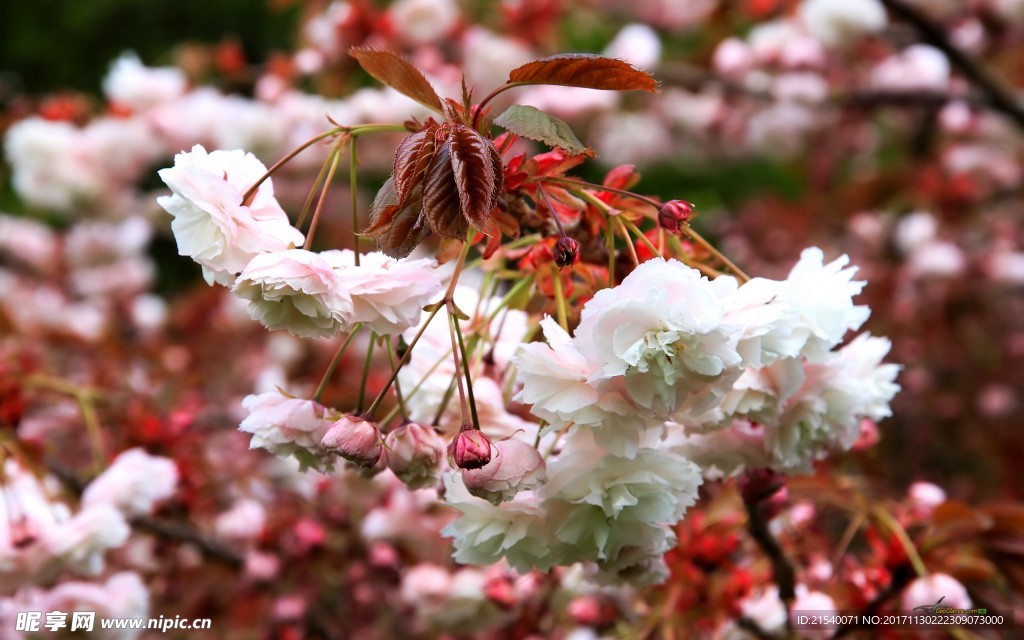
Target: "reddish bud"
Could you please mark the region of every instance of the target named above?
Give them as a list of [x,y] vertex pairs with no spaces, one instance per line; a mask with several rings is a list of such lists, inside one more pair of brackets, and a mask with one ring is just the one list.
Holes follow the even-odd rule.
[[768,468],[752,469],[739,479],[739,487],[741,495],[745,503],[752,505],[767,501],[784,488],[784,477],[780,473]]
[[9,537],[11,546],[16,549],[24,549],[30,546],[37,540],[38,536],[37,529],[32,522],[23,517],[10,523]]
[[658,221],[660,226],[667,231],[677,233],[680,229],[681,225],[689,222],[693,215],[693,205],[685,201],[679,200],[672,200],[663,204],[658,214]]
[[464,469],[477,469],[486,465],[491,459],[491,442],[481,431],[465,424],[448,448],[448,455],[457,467]]
[[579,252],[579,243],[574,239],[564,235],[559,238],[554,247],[553,252],[555,263],[560,268],[564,268],[572,265],[578,260]]
[[381,434],[373,423],[361,417],[353,415],[346,415],[336,422],[327,432],[323,438],[321,443],[323,447],[362,467],[373,467],[381,456],[382,448]]

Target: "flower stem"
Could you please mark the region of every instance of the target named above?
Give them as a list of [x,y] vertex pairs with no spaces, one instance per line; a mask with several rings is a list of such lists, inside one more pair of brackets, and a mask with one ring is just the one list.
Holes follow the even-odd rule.
[[[449,326],[449,331],[452,347],[452,353],[455,369],[455,373],[454,378],[457,384],[460,398],[461,422],[463,426],[470,422],[467,420],[468,408],[465,388],[460,370],[461,367],[454,326],[459,321],[453,309],[449,308],[448,314]],[[474,420],[473,427],[478,428]]]
[[[376,334],[371,334],[371,338],[364,363],[361,379],[359,397],[356,410],[356,414],[362,414],[362,409],[364,405],[366,387],[376,339]],[[397,378],[397,370],[394,377]]]
[[[403,418],[407,420],[409,415],[400,387],[399,380],[395,379],[394,386],[399,409]],[[398,370],[394,348],[390,335],[385,340],[386,349],[390,365],[394,372]]]
[[362,329],[362,325],[357,323],[339,348],[322,377],[312,399],[319,403],[329,381],[339,363],[341,358],[358,332]]
[[357,153],[357,143],[358,135],[352,135],[349,143],[350,149],[349,177],[350,181],[351,203],[352,227],[354,255],[354,263],[356,267],[360,266],[360,243],[358,231],[358,202],[357,179],[357,168],[358,164]]
[[580,180],[552,176],[548,177],[542,177],[537,180],[542,181],[549,182],[578,187],[582,187],[599,191],[605,191],[629,197],[646,203],[658,209],[662,207],[663,203],[654,198],[622,189],[588,182]]
[[627,219],[623,218],[620,218],[620,222],[631,232],[656,256],[663,256],[662,252],[658,250],[642,231],[633,223]]
[[398,363],[397,367],[393,371],[390,378],[368,409],[365,414],[368,417],[372,417],[385,397],[387,392],[396,379],[400,370],[409,360],[415,346],[424,333],[430,323],[443,306],[443,301],[430,306],[430,315],[419,329],[409,344],[405,353]]
[[609,217],[605,226],[605,244],[608,255],[608,280],[607,284],[610,289],[615,286],[615,265],[616,257],[614,237],[614,230],[612,224],[612,218]]
[[453,312],[451,315],[451,324],[454,329],[455,336],[456,336],[466,382],[466,393],[468,397],[469,406],[471,414],[473,427],[479,431],[480,425],[474,395],[469,364],[469,360],[458,318]]
[[568,331],[567,307],[560,274],[557,268],[552,263],[551,267],[558,320],[563,330]]
[[243,194],[242,205],[246,206],[250,206],[260,185],[282,166],[291,160],[304,150],[316,143],[326,138],[337,134],[345,130],[341,127],[335,127],[315,136],[308,140],[279,160],[273,165]]
[[326,200],[326,196],[338,164],[339,154],[338,148],[336,146],[332,151],[331,164],[326,177],[322,188],[320,197],[313,215],[303,248],[306,250],[310,249],[324,204]]
[[639,266],[640,262],[633,243],[626,228],[619,217],[609,218],[609,222],[614,225],[619,231],[626,243],[627,249],[635,266]]
[[918,575],[921,576],[927,575],[928,571],[924,563],[912,541],[904,528],[895,517],[882,507],[876,507],[871,510],[875,517],[887,526],[903,547],[909,561]]
[[688,224],[684,224],[679,227],[694,241],[703,248],[709,252],[734,274],[741,283],[749,281],[750,277],[723,254],[714,247]]
[[295,226],[297,229],[301,229],[305,223],[307,216],[315,198],[322,185],[330,166],[332,158],[329,154],[319,172],[312,186],[301,210]]

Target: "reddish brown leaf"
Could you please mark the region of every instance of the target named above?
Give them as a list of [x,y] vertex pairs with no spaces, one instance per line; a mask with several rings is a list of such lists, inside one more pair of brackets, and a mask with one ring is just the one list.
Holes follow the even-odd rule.
[[393,176],[389,177],[377,194],[370,208],[370,225],[362,233],[373,238],[380,250],[389,256],[398,259],[406,257],[427,235],[428,231],[420,214],[420,189],[415,189],[408,199],[408,203],[402,207],[397,206],[398,197]]
[[428,81],[419,70],[406,60],[394,52],[380,50],[368,47],[353,47],[349,51],[367,73],[380,82],[391,87],[437,112],[443,113],[441,100]]
[[[452,170],[459,196],[461,213],[470,225],[479,230],[484,230],[490,212],[495,206],[503,176],[500,171],[496,172],[494,157],[497,153],[490,141],[468,127],[456,126],[452,131],[448,144],[450,149]],[[500,169],[500,157],[496,166]]]
[[421,184],[426,171],[430,164],[435,150],[435,135],[437,127],[432,127],[425,130],[412,134],[402,141],[396,150],[393,166],[393,175],[398,198],[397,206],[401,207],[405,205],[412,191]]
[[424,178],[422,189],[422,214],[430,228],[434,233],[447,238],[463,238],[468,226],[461,214],[460,199],[453,172],[451,158],[451,150],[449,141],[439,144]]
[[528,63],[511,71],[508,83],[523,84],[541,84],[560,85],[595,89],[624,91],[637,90],[652,92],[658,92],[658,82],[649,74],[621,60],[590,54],[561,54]]

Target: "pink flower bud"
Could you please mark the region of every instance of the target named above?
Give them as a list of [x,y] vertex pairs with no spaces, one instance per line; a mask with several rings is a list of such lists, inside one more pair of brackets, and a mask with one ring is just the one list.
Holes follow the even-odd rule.
[[784,488],[784,477],[776,471],[766,468],[752,469],[739,479],[738,483],[741,495],[746,504],[756,504],[767,500]]
[[579,252],[579,243],[574,239],[563,235],[557,241],[553,249],[554,260],[556,265],[560,268],[564,268],[572,265],[578,260]]
[[448,447],[448,456],[458,468],[465,469],[478,469],[487,464],[491,459],[491,442],[481,431],[469,425],[464,425]]
[[434,485],[439,481],[439,470],[444,448],[443,440],[432,428],[411,422],[401,425],[386,435],[384,455],[387,465],[396,476],[410,489],[417,489]]
[[513,498],[519,491],[531,488],[542,482],[546,474],[546,466],[538,451],[528,444],[514,440],[504,440],[494,444],[494,455],[489,463],[477,469],[465,470],[462,475],[466,488],[474,495],[486,499],[494,504]]
[[658,218],[659,225],[664,229],[672,233],[677,233],[680,229],[681,225],[689,222],[693,215],[693,205],[685,201],[679,200],[673,200],[664,203],[659,211]]
[[380,432],[373,423],[361,417],[349,414],[344,416],[331,427],[324,436],[321,443],[323,447],[362,467],[372,467],[379,460],[382,450],[382,444]]

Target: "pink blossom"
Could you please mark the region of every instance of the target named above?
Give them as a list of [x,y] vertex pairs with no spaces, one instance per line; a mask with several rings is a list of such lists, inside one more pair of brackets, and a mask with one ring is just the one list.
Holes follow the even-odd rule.
[[149,514],[153,511],[155,504],[170,497],[175,491],[179,477],[178,469],[174,461],[167,458],[149,455],[139,447],[121,453],[106,470],[86,487],[82,500],[83,505],[109,504],[128,516]]
[[249,203],[243,203],[243,194],[266,173],[266,167],[254,155],[239,150],[207,152],[201,145],[195,145],[191,151],[178,153],[174,167],[159,171],[160,176],[172,191],[172,195],[160,197],[157,202],[175,218],[171,226],[178,244],[179,253],[192,258],[201,265],[208,283],[231,284],[236,274],[242,271],[253,257],[262,252],[286,250],[291,245],[301,245],[304,238],[289,222],[286,214],[274,197],[272,184],[269,179],[263,182]]
[[239,276],[233,290],[237,296],[249,301],[248,315],[271,330],[284,329],[299,337],[329,337],[352,329],[352,302],[336,272],[326,260],[318,254],[301,249],[293,249],[255,255]]

